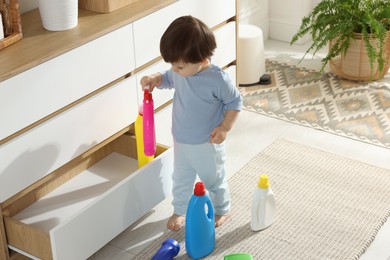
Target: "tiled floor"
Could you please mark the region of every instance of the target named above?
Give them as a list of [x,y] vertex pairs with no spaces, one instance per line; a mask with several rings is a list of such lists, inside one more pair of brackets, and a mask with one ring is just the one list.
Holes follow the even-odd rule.
[[[254,156],[278,138],[283,138],[354,159],[384,168],[390,169],[390,150],[310,128],[304,127],[252,113],[247,111],[242,111],[234,128],[228,136],[227,145],[228,160],[227,167],[229,174],[235,173],[242,167]],[[135,259],[134,255],[163,233],[166,229],[166,222],[172,211],[169,198],[156,207],[145,216],[126,230],[90,258],[95,260],[99,259]],[[266,58],[274,59],[296,65],[301,58],[306,46],[299,45],[291,46],[287,43],[267,40],[265,44]],[[390,260],[390,221],[389,219],[381,229],[373,243],[361,259],[368,260]],[[319,69],[321,53],[312,60],[310,56],[298,65],[308,68]],[[160,137],[167,145],[171,144],[171,137]],[[168,120],[170,111],[164,111],[167,115],[165,119],[161,118],[158,120]]]

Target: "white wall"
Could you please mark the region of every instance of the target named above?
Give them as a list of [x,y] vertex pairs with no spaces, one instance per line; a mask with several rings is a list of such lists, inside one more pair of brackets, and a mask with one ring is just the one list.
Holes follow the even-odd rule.
[[[243,24],[251,24],[257,26],[262,29],[264,40],[271,38],[289,42],[291,37],[298,29],[301,23],[301,19],[311,11],[312,7],[318,4],[322,0],[238,0],[238,13],[239,17],[238,21]],[[309,36],[305,39],[301,39],[298,43],[303,43],[309,40]]]
[[264,40],[268,39],[269,31],[269,6],[269,2],[274,0],[238,0],[238,21],[243,24],[249,24],[254,25],[262,29],[263,35]]
[[319,3],[320,2],[322,1],[320,0],[314,0],[312,1],[313,3],[313,7]]
[[[269,33],[271,39],[283,41],[290,42],[293,36],[298,30],[301,24],[302,18],[307,15],[311,11],[312,7],[312,0],[272,0],[270,4],[269,13]],[[309,40],[309,35],[296,42],[302,44]]]

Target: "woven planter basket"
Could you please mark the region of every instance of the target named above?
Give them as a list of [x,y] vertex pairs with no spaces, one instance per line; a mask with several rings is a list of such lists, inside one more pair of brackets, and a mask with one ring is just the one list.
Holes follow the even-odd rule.
[[[356,37],[354,41],[351,42],[349,47],[345,55],[340,54],[340,55],[330,60],[329,63],[331,69],[334,74],[343,78],[356,81],[366,81],[377,80],[383,78],[388,71],[390,67],[390,30],[387,34],[386,42],[384,48],[384,55],[385,61],[384,70],[380,73],[378,70],[378,64],[374,64],[373,72],[371,75],[371,69],[364,42],[361,34],[355,33]],[[329,42],[329,48],[333,47],[334,41]],[[378,39],[374,39],[372,40],[378,42]],[[374,43],[373,46],[377,46],[377,43]]]
[[3,18],[6,22],[2,23],[5,28],[5,38],[0,41],[0,50],[22,39],[22,32],[21,19],[19,9],[19,4],[17,0],[10,0],[8,5],[5,0],[0,0],[0,11],[2,14]]

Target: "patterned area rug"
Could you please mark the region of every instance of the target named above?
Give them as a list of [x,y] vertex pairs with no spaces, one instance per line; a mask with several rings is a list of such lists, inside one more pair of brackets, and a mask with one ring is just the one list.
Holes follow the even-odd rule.
[[267,60],[266,68],[272,79],[272,85],[260,85],[249,87],[239,87],[244,99],[244,109],[298,124],[322,130],[347,137],[377,145],[390,148],[390,72],[382,80],[371,83],[361,83],[344,80],[337,77],[330,73],[320,74],[315,71]]
[[[206,259],[216,259],[221,260],[226,255],[234,253],[247,253],[252,255],[254,259],[274,260],[317,259],[357,259],[363,254],[375,237],[379,229],[386,221],[390,214],[389,198],[390,194],[390,170],[383,169],[285,140],[277,140],[266,149],[254,157],[238,172],[228,179],[232,200],[232,218],[216,230],[216,248]],[[264,231],[254,232],[250,229],[252,196],[260,173],[268,173],[271,187],[275,195],[276,205],[276,215],[275,222]],[[140,252],[134,259],[150,259],[160,247],[163,241],[171,237],[180,243],[181,248],[177,259],[188,259],[185,248],[185,231],[183,229],[177,232],[167,231],[160,237]]]

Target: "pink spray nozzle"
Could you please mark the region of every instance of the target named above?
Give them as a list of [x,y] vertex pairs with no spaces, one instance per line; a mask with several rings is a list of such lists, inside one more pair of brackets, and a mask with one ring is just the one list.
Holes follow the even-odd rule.
[[197,182],[195,185],[194,191],[194,195],[199,196],[204,196],[206,192],[206,190],[204,184],[201,182]]

